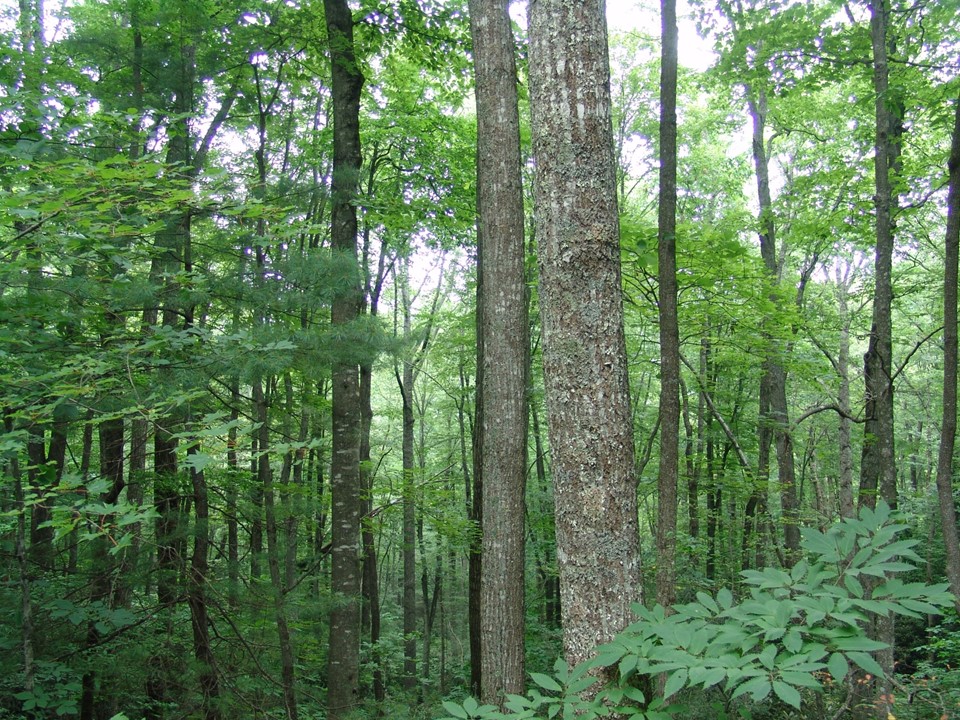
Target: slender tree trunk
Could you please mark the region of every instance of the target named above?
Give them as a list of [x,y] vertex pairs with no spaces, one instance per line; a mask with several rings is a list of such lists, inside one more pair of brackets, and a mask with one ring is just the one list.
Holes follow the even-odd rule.
[[[193,634],[194,656],[198,664],[198,673],[202,699],[203,716],[205,720],[217,720],[221,718],[219,675],[211,641],[207,591],[209,572],[210,521],[208,497],[208,490],[204,473],[192,466],[190,472],[195,518],[193,545],[190,568],[188,573],[187,600],[191,614],[191,623]],[[196,456],[200,450],[199,445],[194,443],[187,450],[188,456]]]
[[297,720],[298,713],[295,689],[296,682],[294,665],[295,659],[284,602],[285,588],[280,565],[280,552],[275,507],[275,491],[269,449],[270,445],[268,407],[261,378],[253,381],[253,399],[258,426],[259,440],[258,483],[262,485],[267,549],[267,562],[271,585],[270,589],[277,626],[281,665],[281,683],[287,720]]
[[227,547],[227,599],[230,607],[238,606],[240,595],[240,582],[239,571],[240,567],[239,546],[238,495],[237,488],[242,474],[240,469],[237,450],[238,436],[236,423],[239,418],[239,406],[240,400],[239,377],[235,376],[230,380],[231,404],[230,418],[231,424],[227,441],[227,464],[229,480],[225,489],[226,505]]
[[560,0],[538,0],[529,7],[531,113],[533,121],[540,304],[549,436],[556,497],[557,550],[560,573],[565,656],[571,665],[586,659],[596,645],[609,640],[632,620],[631,604],[640,596],[640,571],[634,453],[621,292],[619,229],[610,104],[606,23],[602,1],[570,3]]
[[675,0],[661,0],[661,14],[660,143],[658,250],[660,369],[659,417],[660,421],[660,453],[658,479],[658,516],[656,536],[657,563],[656,582],[657,603],[670,608],[676,597],[676,542],[679,464],[680,376],[677,282],[676,267],[677,143],[677,109],[678,35]]
[[[875,158],[875,201],[876,241],[872,324],[867,351],[864,358],[865,402],[864,438],[862,448],[859,505],[874,507],[879,494],[891,508],[897,506],[896,468],[894,435],[894,403],[892,340],[892,264],[895,231],[894,214],[898,202],[893,183],[900,170],[900,146],[903,130],[903,107],[889,86],[888,54],[890,39],[888,35],[890,9],[888,0],[877,0],[870,4],[876,122]],[[889,648],[875,653],[888,678],[893,676],[894,625],[892,615],[874,615],[872,619],[871,637],[889,644]],[[892,705],[892,687],[886,680],[878,684],[873,710],[874,717],[885,718],[894,712]]]
[[502,706],[506,693],[521,693],[525,687],[524,650],[524,493],[526,480],[528,331],[525,265],[524,222],[516,61],[512,27],[506,0],[470,0],[471,35],[473,39],[478,130],[477,158],[478,276],[479,335],[478,344],[478,393],[482,397],[478,428],[481,438],[480,474],[484,478],[480,605],[481,622],[481,697],[483,702]]
[[[360,455],[363,488],[364,492],[363,503],[362,546],[363,550],[362,571],[362,584],[364,604],[363,615],[363,622],[369,634],[373,666],[373,683],[374,699],[381,704],[386,698],[383,669],[381,663],[379,644],[381,632],[381,615],[377,555],[374,533],[373,502],[373,473],[369,470],[370,458],[370,432],[373,415],[371,398],[372,386],[372,363],[363,363],[360,367],[360,389],[362,413]],[[375,305],[371,300],[370,315],[376,315]]]
[[[402,682],[403,689],[409,692],[415,689],[417,682],[417,642],[416,638],[417,620],[416,581],[416,507],[414,465],[414,443],[415,421],[412,396],[414,381],[413,362],[407,357],[403,362],[402,379],[400,386],[402,398],[402,602],[404,658]],[[409,297],[404,300],[404,336],[409,338],[410,328]]]
[[853,485],[853,452],[851,439],[852,431],[849,367],[850,341],[850,316],[848,304],[849,276],[841,277],[838,267],[836,292],[841,321],[837,362],[839,381],[838,403],[842,412],[839,422],[838,434],[839,446],[839,465],[838,488],[840,516],[844,518],[855,516]]
[[[462,361],[459,367],[460,397],[458,404],[458,421],[461,450],[462,472],[464,483],[466,517],[470,527],[468,559],[468,626],[470,657],[470,693],[478,698],[481,691],[481,618],[480,611],[481,565],[482,471],[480,460],[480,444],[481,434],[475,430],[476,422],[470,422],[469,437],[472,459],[467,449],[468,435],[467,422],[469,413],[466,407],[470,390],[468,376]],[[475,401],[474,416],[482,416],[482,401],[478,393],[474,393]],[[477,337],[481,338],[480,326],[479,307],[477,313]],[[482,362],[477,366],[477,380],[481,382]],[[472,479],[470,473],[471,459],[474,471]]]
[[[789,422],[786,387],[787,376],[778,342],[768,330],[763,333],[768,346],[760,389],[759,434],[761,463],[758,463],[757,492],[765,494],[769,467],[769,449],[771,442],[775,442],[784,537],[785,559],[788,567],[795,563],[800,551],[799,510],[795,484],[795,464]],[[765,142],[767,107],[766,93],[762,88],[758,90],[748,84],[746,88],[752,124],[752,148],[759,196],[760,251],[771,285],[771,299],[777,303],[777,292],[782,279],[778,262],[773,205],[770,191],[769,166]]]
[[958,541],[956,512],[953,495],[953,460],[957,426],[958,318],[958,247],[960,243],[960,101],[958,101],[949,162],[949,187],[947,205],[948,216],[945,240],[944,283],[944,361],[943,414],[936,480],[946,555],[947,575],[960,610],[960,541]]
[[[35,688],[35,657],[33,611],[30,566],[27,548],[27,524],[26,501],[19,461],[16,453],[12,453],[3,460],[4,473],[13,479],[14,491],[14,508],[17,517],[14,544],[14,548],[19,574],[19,585],[21,593],[20,613],[20,637],[23,665],[23,688],[25,692],[33,692]],[[3,419],[5,435],[13,434],[15,428],[12,415],[4,408]]]
[[[332,547],[331,588],[336,598],[330,617],[327,687],[327,712],[329,720],[340,720],[350,714],[358,700],[361,597],[360,547],[361,519],[359,451],[361,416],[358,369],[356,363],[344,358],[335,360],[332,373],[333,395],[332,409],[333,423],[331,475]],[[361,164],[359,116],[360,94],[364,79],[356,60],[353,36],[353,15],[347,0],[324,0],[325,20],[330,45],[334,134],[331,247],[345,261],[357,266],[357,215],[355,201]],[[362,296],[358,271],[333,299],[330,322],[336,327],[347,326],[359,317]]]

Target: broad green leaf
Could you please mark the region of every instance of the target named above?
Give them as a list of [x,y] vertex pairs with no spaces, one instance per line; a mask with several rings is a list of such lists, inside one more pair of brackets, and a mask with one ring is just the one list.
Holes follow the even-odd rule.
[[729,610],[733,603],[733,597],[731,591],[724,587],[717,593],[716,601],[725,610]]
[[846,675],[849,669],[848,663],[846,658],[842,653],[836,652],[829,657],[827,668],[834,681],[838,683],[842,682]]
[[443,701],[442,704],[443,708],[453,717],[463,720],[468,720],[469,715],[465,709],[460,705],[451,701]]
[[759,662],[765,667],[772,670],[774,666],[774,660],[778,651],[777,645],[768,645],[760,654],[758,658]]
[[795,654],[801,651],[803,643],[803,639],[800,630],[796,627],[792,627],[786,634],[783,639],[783,643],[787,650]]
[[862,669],[878,677],[883,677],[884,673],[882,668],[876,660],[870,655],[864,652],[846,652],[848,658]]
[[675,694],[684,687],[687,681],[688,674],[686,669],[679,669],[675,671],[668,677],[664,686],[664,697],[668,698]]
[[698,601],[711,612],[715,614],[720,612],[716,601],[706,593],[698,591],[697,596]]
[[800,708],[801,702],[801,697],[799,692],[793,687],[784,682],[778,681],[773,681],[772,685],[774,693],[784,702],[798,709]]
[[794,686],[814,688],[820,688],[821,684],[810,672],[782,671],[780,674],[780,679],[789,685]]
[[723,668],[715,667],[707,670],[698,681],[704,689],[711,687],[724,680],[726,676],[726,672]]
[[551,676],[540,673],[531,673],[531,679],[538,685],[544,689],[554,692],[561,692],[563,687],[553,678]]
[[763,675],[752,679],[738,686],[731,696],[734,698],[744,694],[750,694],[752,699],[756,702],[760,702],[768,696],[772,688],[771,684],[767,676]]
[[838,639],[835,644],[835,649],[843,651],[866,651],[870,652],[886,648],[887,644],[870,638],[865,635],[856,635]]
[[862,598],[864,594],[863,588],[859,581],[852,575],[846,574],[843,578],[844,585],[852,595],[858,598]]
[[513,694],[507,694],[506,697],[505,707],[515,713],[520,713],[533,707],[534,701],[524,696]]
[[568,694],[579,694],[598,682],[593,676],[585,676],[569,682],[566,688]]

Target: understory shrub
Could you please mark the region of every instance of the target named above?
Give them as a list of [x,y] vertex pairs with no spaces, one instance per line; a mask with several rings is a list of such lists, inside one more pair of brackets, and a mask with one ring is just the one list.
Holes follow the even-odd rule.
[[[693,717],[691,702],[710,708],[710,717],[754,717],[768,706],[788,714],[809,705],[822,711],[826,687],[836,702],[848,702],[855,683],[866,677],[883,677],[884,671],[871,653],[887,646],[866,634],[870,614],[915,617],[938,614],[954,603],[947,586],[904,581],[897,577],[914,569],[920,559],[912,550],[918,540],[897,538],[907,527],[882,501],[875,510],[864,508],[858,518],[843,519],[824,532],[809,527],[802,530],[802,548],[806,556],[790,569],[769,568],[741,572],[745,596],[736,599],[728,588],[711,595],[700,591],[695,601],[670,608],[634,606],[637,619],[611,642],[599,647],[593,659],[570,670],[559,660],[552,675],[531,673],[534,685],[525,696],[508,695],[505,712],[468,698],[460,703],[445,701],[446,720],[554,718],[593,718],[616,714],[635,720],[669,720],[677,716]],[[651,697],[640,688],[656,686],[658,676],[664,676],[663,697]],[[598,668],[617,679],[595,689]]]

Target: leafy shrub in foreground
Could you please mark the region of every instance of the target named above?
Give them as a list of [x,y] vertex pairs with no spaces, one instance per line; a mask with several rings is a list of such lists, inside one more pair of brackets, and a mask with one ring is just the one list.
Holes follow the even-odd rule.
[[[475,718],[522,720],[528,718],[581,717],[589,719],[614,713],[635,720],[667,720],[685,708],[646,698],[636,686],[638,677],[666,675],[664,694],[667,699],[688,688],[717,689],[729,700],[745,695],[759,703],[775,698],[799,710],[805,689],[819,692],[828,676],[833,684],[848,681],[855,668],[879,677],[884,671],[870,653],[886,646],[866,636],[864,627],[870,613],[885,615],[890,613],[914,617],[937,613],[954,602],[946,584],[906,583],[895,576],[913,569],[920,558],[911,550],[918,540],[896,538],[906,527],[884,503],[874,510],[862,509],[860,517],[841,520],[825,532],[804,528],[802,546],[808,557],[789,570],[774,568],[741,573],[750,595],[738,601],[724,588],[714,596],[699,592],[696,602],[672,606],[672,613],[659,605],[651,609],[635,606],[638,619],[609,643],[599,647],[593,660],[569,670],[560,661],[554,676],[533,674],[534,688],[525,696],[509,695],[504,713],[469,698],[461,704],[446,701],[443,708],[456,720]],[[616,682],[609,683],[588,700],[580,695],[596,682],[591,670],[616,667]]]

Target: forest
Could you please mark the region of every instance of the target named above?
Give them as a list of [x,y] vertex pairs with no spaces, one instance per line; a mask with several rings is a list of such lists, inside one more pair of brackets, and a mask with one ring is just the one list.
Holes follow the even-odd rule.
[[0,719],[525,720],[529,718],[949,720],[960,716],[960,555],[957,516],[958,251],[960,232],[960,9],[957,0],[636,0],[527,0],[0,0]]

